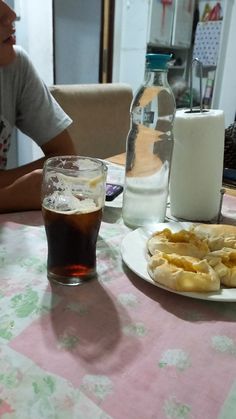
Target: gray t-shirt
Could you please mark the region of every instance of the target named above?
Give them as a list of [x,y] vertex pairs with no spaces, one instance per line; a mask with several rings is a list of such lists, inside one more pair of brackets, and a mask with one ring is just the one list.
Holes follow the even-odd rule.
[[32,139],[40,146],[46,143],[68,127],[72,121],[57,103],[52,96],[44,83],[40,78],[24,50],[18,46],[15,47],[16,53],[16,58],[13,63],[5,67],[0,67],[0,169],[5,168],[7,161],[7,153],[10,146],[10,142],[12,131],[15,126]]

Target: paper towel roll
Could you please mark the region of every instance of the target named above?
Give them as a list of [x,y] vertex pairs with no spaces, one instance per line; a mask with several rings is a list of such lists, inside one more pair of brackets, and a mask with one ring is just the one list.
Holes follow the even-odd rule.
[[170,192],[171,214],[176,217],[196,221],[209,221],[214,219],[218,215],[220,202],[220,190],[222,186],[222,181],[224,150],[224,114],[222,110],[211,110],[204,112],[191,113],[187,110],[182,109],[177,111],[174,124],[174,145],[170,178]]

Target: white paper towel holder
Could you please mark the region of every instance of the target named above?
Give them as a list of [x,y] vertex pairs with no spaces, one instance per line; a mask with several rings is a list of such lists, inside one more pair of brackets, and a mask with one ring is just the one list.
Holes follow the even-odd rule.
[[[208,109],[204,109],[203,104],[202,84],[203,74],[203,65],[201,61],[197,58],[193,58],[190,68],[190,108],[189,110],[185,110],[185,113],[206,113],[210,111]],[[196,63],[199,67],[199,72],[200,74],[199,81],[200,87],[199,85],[200,98],[200,102],[199,109],[193,109],[193,68],[195,64]],[[219,208],[217,216],[214,221],[218,224],[222,221],[222,207],[225,190],[226,189],[222,188],[220,190],[220,199]]]
[[[190,70],[190,110],[186,112],[192,113],[197,112],[208,112],[208,110],[203,108],[203,98],[202,89],[203,69],[203,63],[197,58],[192,59],[192,64]],[[197,63],[199,67],[200,71],[200,81],[199,79],[200,87],[200,108],[195,110],[193,110],[193,67],[195,63]],[[225,190],[226,189],[222,188],[220,190],[220,200],[219,209],[217,217],[216,222],[218,225],[222,220],[222,207]]]

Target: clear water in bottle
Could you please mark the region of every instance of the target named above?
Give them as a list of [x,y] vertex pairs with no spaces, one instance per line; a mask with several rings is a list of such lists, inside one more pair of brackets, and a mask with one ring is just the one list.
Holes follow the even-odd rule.
[[166,207],[169,189],[169,184],[170,168],[173,145],[173,124],[175,112],[175,100],[167,79],[168,62],[172,56],[160,54],[147,54],[146,76],[144,84],[138,91],[133,100],[131,107],[131,127],[127,138],[126,153],[126,172],[124,189],[123,210],[122,214],[125,224],[134,227],[163,222],[166,214]]

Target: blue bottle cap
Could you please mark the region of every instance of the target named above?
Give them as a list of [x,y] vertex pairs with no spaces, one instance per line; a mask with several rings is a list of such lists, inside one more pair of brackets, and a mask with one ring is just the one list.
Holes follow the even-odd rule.
[[151,54],[146,54],[146,65],[148,69],[152,70],[156,70],[158,69],[163,70],[168,69],[168,64],[172,57],[172,54],[153,54],[149,53]]

